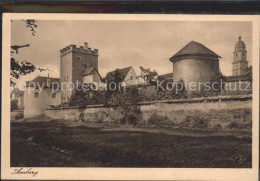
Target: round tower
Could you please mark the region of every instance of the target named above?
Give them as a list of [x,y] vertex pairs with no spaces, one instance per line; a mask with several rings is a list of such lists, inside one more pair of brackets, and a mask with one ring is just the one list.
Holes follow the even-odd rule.
[[232,73],[233,76],[238,76],[245,75],[248,67],[247,54],[246,47],[245,43],[240,39],[242,39],[240,35],[238,39],[238,40],[235,45],[235,48],[233,53],[234,57]]
[[170,58],[170,60],[173,64],[173,83],[175,84],[180,81],[184,82],[187,85],[195,84],[197,85],[200,83],[210,82],[216,79],[219,75],[219,58],[222,58],[214,52],[203,45],[197,42],[191,41],[179,51],[174,55]]

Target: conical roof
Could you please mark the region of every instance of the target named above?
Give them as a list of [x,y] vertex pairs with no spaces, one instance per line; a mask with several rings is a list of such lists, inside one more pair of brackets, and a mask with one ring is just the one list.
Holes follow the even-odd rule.
[[221,57],[211,50],[206,47],[202,44],[194,41],[192,41],[186,45],[174,55],[169,59],[172,61],[173,61],[177,59],[181,59],[187,57],[185,56],[190,56],[192,55],[206,57],[221,58]]

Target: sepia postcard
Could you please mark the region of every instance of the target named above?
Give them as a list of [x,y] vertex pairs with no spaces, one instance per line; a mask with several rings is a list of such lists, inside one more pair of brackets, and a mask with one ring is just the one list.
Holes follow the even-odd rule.
[[1,167],[2,179],[19,180],[183,180],[212,180],[257,181],[259,166],[259,31],[260,16],[256,15],[178,15],[140,14],[39,14],[7,13],[3,15],[2,66],[2,94]]

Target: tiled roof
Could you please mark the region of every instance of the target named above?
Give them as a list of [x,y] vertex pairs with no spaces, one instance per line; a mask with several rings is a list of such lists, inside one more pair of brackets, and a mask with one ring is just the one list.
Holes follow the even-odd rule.
[[235,82],[240,80],[241,81],[248,81],[249,79],[249,77],[245,75],[241,76],[226,76],[225,79],[226,82]]
[[92,72],[94,69],[94,67],[90,67],[92,68],[86,68],[86,69],[82,75],[88,75],[92,74]]
[[[27,87],[31,86],[29,87],[35,86],[35,88],[39,88],[39,86],[41,87],[48,88],[47,81],[48,77],[37,76],[36,78],[31,81],[27,81],[26,83],[26,87]],[[50,87],[54,86],[57,87],[55,86],[60,86],[60,79],[58,78],[49,78],[50,80]]]
[[168,80],[171,79],[173,79],[173,73],[167,73],[169,74],[165,74],[159,75],[160,78]]
[[[127,68],[117,69],[122,76],[124,78],[125,78],[132,67],[125,67]],[[107,74],[113,74],[116,72],[114,71],[110,72]]]
[[174,55],[169,59],[172,61],[177,58],[190,55],[209,56],[217,58],[221,58],[221,57],[211,50],[206,47],[202,44],[194,41],[192,41],[189,43],[180,50]]
[[82,75],[84,76],[93,74],[94,69],[95,70],[99,76],[101,78],[102,78],[98,71],[97,71],[95,67],[90,67],[92,68],[86,68],[86,69]]

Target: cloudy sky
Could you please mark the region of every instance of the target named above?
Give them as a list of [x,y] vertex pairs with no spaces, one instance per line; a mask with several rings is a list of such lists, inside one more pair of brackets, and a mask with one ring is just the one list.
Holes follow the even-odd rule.
[[107,72],[111,71],[117,68],[123,68],[132,65],[138,74],[140,71],[139,67],[151,68],[151,70],[156,70],[159,74],[163,74],[172,72],[172,64],[169,60],[170,57],[192,40],[203,44],[221,56],[220,63],[220,69],[224,75],[232,75],[232,64],[234,47],[240,33],[247,47],[249,64],[251,65],[252,49],[252,26],[251,22],[203,22],[149,21],[53,21],[47,21],[41,20],[37,22],[36,36],[32,36],[24,21],[13,21],[11,29],[11,45],[30,44],[30,48],[22,48],[17,56],[19,60],[28,60],[38,67],[51,69],[51,71],[41,73],[37,71],[30,75],[21,78],[20,81],[29,80],[38,75],[47,76],[48,72],[53,77],[59,77],[59,67],[60,63],[59,50],[71,44],[79,46],[83,46],[84,42],[88,42],[89,47],[99,49],[99,69],[101,76],[105,76]]

